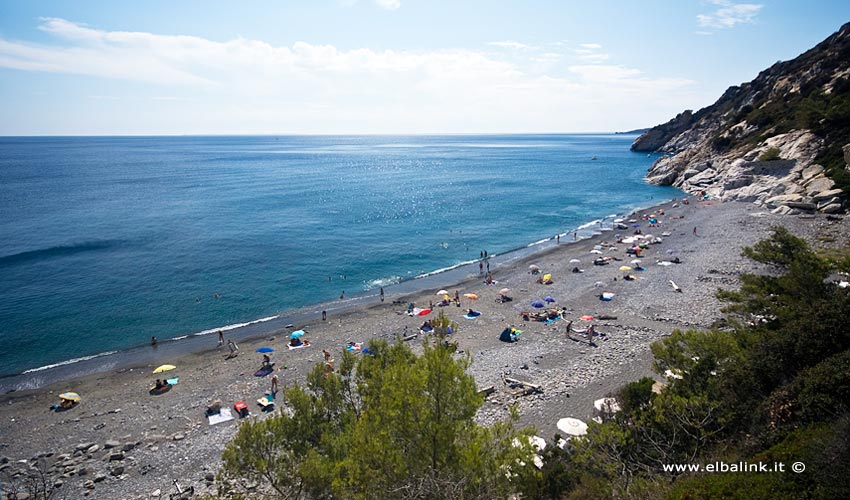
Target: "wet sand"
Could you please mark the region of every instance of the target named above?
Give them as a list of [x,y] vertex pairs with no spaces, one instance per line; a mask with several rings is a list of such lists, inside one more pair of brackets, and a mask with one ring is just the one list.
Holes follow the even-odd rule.
[[[747,203],[693,203],[673,209],[668,201],[660,227],[650,228],[640,219],[642,232],[657,235],[669,232],[662,243],[650,246],[641,256],[646,272],[633,271],[637,281],[624,281],[618,268],[635,258],[625,253],[626,245],[614,243],[614,232],[630,235],[633,230],[607,231],[590,239],[568,244],[565,237],[553,249],[509,263],[490,262],[496,285],[485,285],[477,274],[458,283],[443,283],[428,291],[403,297],[388,287],[385,303],[375,298],[372,305],[294,326],[306,330],[311,347],[289,350],[286,346],[290,329],[283,328],[258,339],[239,343],[239,356],[227,360],[227,348],[216,349],[217,335],[208,336],[209,350],[162,361],[177,365],[178,384],[166,393],[155,397],[147,392],[156,376],[151,374],[154,364],[102,373],[0,397],[0,457],[5,473],[41,457],[50,468],[51,481],[61,480],[56,498],[149,498],[157,490],[164,495],[174,492],[173,479],[200,492],[216,486],[205,477],[217,470],[221,451],[238,426],[238,420],[209,427],[203,412],[210,401],[220,399],[227,408],[240,399],[248,403],[253,418],[265,418],[255,401],[270,388],[271,376],[255,377],[263,356],[253,351],[264,345],[276,349],[271,355],[282,386],[300,382],[313,365],[321,361],[323,348],[338,356],[348,341],[365,342],[374,337],[391,339],[415,332],[427,317],[410,317],[403,312],[409,301],[422,308],[440,299],[433,293],[440,288],[479,295],[479,300],[441,308],[459,327],[453,339],[474,360],[470,370],[482,388],[494,385],[496,392],[488,397],[477,418],[484,424],[504,417],[510,404],[518,404],[522,425],[533,425],[550,442],[559,417],[591,418],[593,401],[640,377],[652,375],[649,345],[678,328],[707,328],[720,317],[716,289],[737,287],[737,275],[757,268],[740,257],[741,248],[767,236],[771,225],[782,224],[796,234],[812,238],[817,231],[832,231],[846,239],[847,220],[830,221],[825,218],[779,217]],[[608,340],[597,340],[595,346],[566,336],[564,319],[549,323],[521,321],[520,312],[534,310],[529,303],[552,295],[578,328],[584,315],[617,317],[595,321],[598,331],[608,334]],[[501,381],[503,374],[541,386],[539,394],[514,397]],[[49,411],[60,393],[71,390],[81,393],[82,403],[62,413]],[[617,250],[603,249],[603,254],[623,260],[604,266],[592,266],[590,249],[606,240]],[[518,343],[500,343],[498,336],[507,325],[524,330]],[[528,269],[532,263],[553,276],[553,285],[539,285]],[[670,257],[667,249],[677,249],[681,264],[660,267],[656,262]],[[499,289],[510,288],[513,302],[496,303]],[[468,307],[482,312],[475,320],[462,318]],[[581,260],[582,273],[571,273],[573,257]],[[598,299],[601,292],[616,293],[610,303]],[[672,290],[670,279],[682,288],[681,294]]]

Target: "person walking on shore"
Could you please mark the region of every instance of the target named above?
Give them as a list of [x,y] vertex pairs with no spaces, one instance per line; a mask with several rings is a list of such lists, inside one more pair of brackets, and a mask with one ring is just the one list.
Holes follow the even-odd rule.
[[271,382],[271,393],[274,397],[278,391],[278,384],[279,382],[278,377],[275,373],[272,377]]
[[326,310],[323,310],[322,313],[322,319],[324,322],[327,318],[327,314]]
[[220,330],[218,332],[218,342],[217,347],[220,348],[224,345],[224,337],[223,332],[224,331]]
[[479,262],[479,275],[482,275],[483,273],[483,262]]
[[344,290],[343,290],[340,295],[339,300],[344,300],[345,296],[344,295]]
[[383,287],[380,287],[380,301],[383,302],[384,302],[385,298],[385,296]]
[[696,236],[697,236],[697,227],[694,227],[693,230],[693,235]]

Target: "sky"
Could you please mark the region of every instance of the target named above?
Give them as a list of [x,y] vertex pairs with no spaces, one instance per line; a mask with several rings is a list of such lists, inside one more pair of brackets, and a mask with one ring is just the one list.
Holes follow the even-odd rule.
[[41,0],[37,2],[0,0],[0,135],[353,134],[506,133],[568,133],[624,131],[662,123],[684,110],[710,106],[729,86],[746,82],[777,61],[791,59],[822,41],[850,19],[850,1],[705,0],[597,1],[485,0],[256,0],[232,1],[150,0],[131,2]]

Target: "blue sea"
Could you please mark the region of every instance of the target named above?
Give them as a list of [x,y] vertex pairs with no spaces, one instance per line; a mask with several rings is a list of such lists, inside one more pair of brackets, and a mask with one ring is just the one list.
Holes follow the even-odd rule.
[[392,295],[395,283],[416,283],[416,278],[477,260],[484,249],[496,256],[541,243],[559,233],[570,233],[589,222],[679,195],[676,190],[648,185],[643,178],[654,158],[628,151],[634,135],[453,135],[445,136],[76,137],[0,138],[0,346],[0,375],[39,374],[40,368],[105,353],[147,346],[152,336],[162,340],[215,332],[216,328],[279,317],[298,308],[353,297],[374,296],[382,285]]

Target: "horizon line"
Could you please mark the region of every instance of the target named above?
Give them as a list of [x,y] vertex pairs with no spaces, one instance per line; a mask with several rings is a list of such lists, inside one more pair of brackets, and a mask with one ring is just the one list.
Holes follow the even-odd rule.
[[[283,137],[324,136],[353,136],[396,137],[427,136],[476,136],[521,135],[631,135],[639,133],[632,131],[591,131],[589,132],[451,132],[429,133],[255,133],[214,133],[206,134],[202,133],[170,134],[34,134],[0,135],[0,138],[86,138],[159,137]],[[639,130],[648,130],[653,127],[648,127]]]

